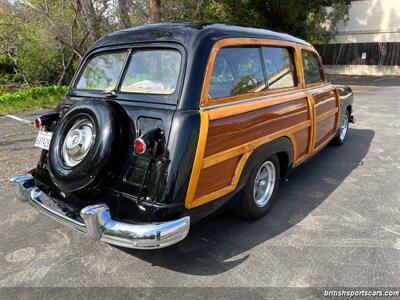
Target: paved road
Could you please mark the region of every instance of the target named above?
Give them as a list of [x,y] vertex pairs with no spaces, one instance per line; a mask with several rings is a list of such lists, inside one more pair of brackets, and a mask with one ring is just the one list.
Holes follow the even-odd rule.
[[[357,124],[351,127],[347,143],[341,147],[329,146],[310,161],[293,172],[288,182],[282,183],[278,203],[265,218],[255,222],[242,221],[228,212],[205,221],[193,227],[188,238],[176,246],[156,251],[139,251],[122,249],[89,240],[81,234],[60,225],[35,211],[30,207],[15,200],[6,179],[12,175],[24,172],[35,165],[39,154],[32,146],[36,132],[34,127],[20,123],[6,117],[0,117],[0,286],[99,286],[160,287],[183,286],[187,287],[256,286],[285,287],[364,286],[400,286],[400,158],[399,154],[400,126],[400,87],[357,87],[355,98]],[[35,118],[33,113],[18,115],[30,119]]]

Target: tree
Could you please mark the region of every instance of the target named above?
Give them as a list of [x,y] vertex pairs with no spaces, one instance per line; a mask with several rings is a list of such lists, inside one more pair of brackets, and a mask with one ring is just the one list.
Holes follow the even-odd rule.
[[[190,0],[183,0],[179,1],[169,0],[163,0],[162,4],[167,20],[171,21],[176,20],[183,21],[188,20],[195,21],[226,22],[258,27],[266,28],[291,34],[308,40],[313,43],[322,43],[329,39],[336,30],[337,21],[345,19],[350,5],[350,0],[200,0],[196,1]],[[331,26],[320,26],[327,23]]]
[[305,39],[313,43],[323,43],[335,34],[337,23],[346,17],[351,0],[178,0],[33,0],[0,0],[0,54],[9,57],[13,63],[14,73],[22,74],[26,81],[32,83],[42,82],[63,84],[69,82],[77,65],[90,45],[103,36],[118,29],[154,22],[169,21],[196,21],[236,23],[256,27],[260,27],[285,32]]
[[159,0],[150,0],[151,2],[150,6],[151,8],[151,15],[152,21],[157,23],[160,22],[161,22],[161,1]]
[[121,21],[121,25],[125,28],[131,27],[131,21],[129,16],[129,12],[126,0],[119,0],[117,1],[118,9],[118,13]]
[[97,40],[101,37],[99,22],[98,18],[96,14],[92,0],[80,0],[80,4],[82,7],[82,11],[85,18],[86,18],[88,31],[89,31],[89,35],[92,41],[93,42]]

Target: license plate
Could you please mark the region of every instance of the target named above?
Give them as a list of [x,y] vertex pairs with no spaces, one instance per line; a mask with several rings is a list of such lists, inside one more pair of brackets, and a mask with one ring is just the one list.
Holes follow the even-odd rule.
[[37,138],[35,144],[36,147],[46,150],[49,150],[49,148],[52,136],[52,132],[45,131],[43,130],[39,130]]

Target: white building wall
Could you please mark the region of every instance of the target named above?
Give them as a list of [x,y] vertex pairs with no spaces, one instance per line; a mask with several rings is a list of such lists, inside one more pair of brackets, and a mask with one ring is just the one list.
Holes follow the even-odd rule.
[[362,0],[360,1],[352,1],[349,11],[349,20],[345,23],[339,24],[338,33],[334,40],[330,43],[355,43],[378,42],[400,42],[400,0]]
[[[370,43],[400,43],[400,0],[353,0],[350,5],[348,20],[339,24],[337,35],[328,44]],[[355,65],[325,65],[326,72],[332,74],[355,75],[371,75],[375,76],[388,75],[400,76],[400,66],[396,65],[392,66],[382,65],[368,65],[359,64]]]
[[390,66],[368,65],[325,65],[324,67],[327,74],[347,75],[366,76],[400,76],[400,66]]

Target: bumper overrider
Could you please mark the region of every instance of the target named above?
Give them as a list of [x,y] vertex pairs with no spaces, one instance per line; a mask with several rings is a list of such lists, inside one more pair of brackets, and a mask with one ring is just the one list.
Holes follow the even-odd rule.
[[84,207],[79,214],[85,223],[67,216],[59,206],[55,200],[47,195],[37,187],[35,186],[32,174],[28,174],[15,177],[9,180],[13,183],[15,193],[18,199],[23,202],[27,202],[44,214],[65,225],[86,234],[93,240],[100,240],[107,243],[128,248],[143,249],[153,249],[166,247],[174,244],[184,239],[188,234],[190,226],[190,217],[188,216],[172,221],[156,223],[145,223],[133,224],[120,222],[112,219],[110,214],[109,207],[105,204],[101,203]]

